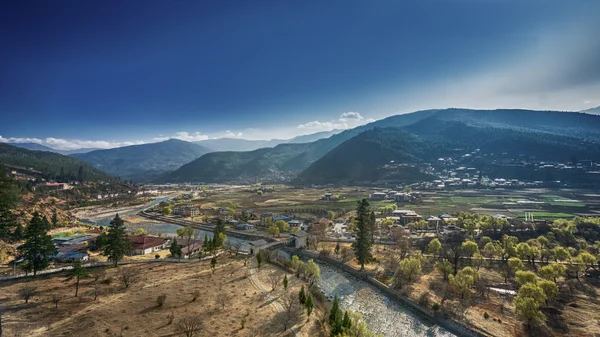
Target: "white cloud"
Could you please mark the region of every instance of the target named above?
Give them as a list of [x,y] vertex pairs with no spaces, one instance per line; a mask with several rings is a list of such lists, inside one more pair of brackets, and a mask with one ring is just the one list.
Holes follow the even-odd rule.
[[53,138],[51,137],[43,139],[37,138],[19,138],[13,137],[5,138],[0,135],[0,142],[9,143],[34,143],[46,146],[58,150],[74,150],[84,148],[98,148],[105,149],[126,146],[144,144],[144,141],[126,141],[122,142],[99,140],[89,140],[69,139]]
[[313,121],[303,124],[297,126],[297,128],[302,129],[312,130],[319,131],[330,131],[336,129],[348,129],[372,122],[375,120],[373,118],[365,119],[360,113],[356,112],[346,112],[342,113],[338,119],[329,121]]
[[197,141],[205,140],[210,138],[209,136],[201,134],[200,132],[191,133],[183,131],[175,133],[171,136],[161,136],[153,138],[153,140],[158,141],[164,141],[170,139],[177,139],[190,142]]
[[231,138],[239,138],[243,137],[243,133],[241,132],[237,132],[237,133],[230,130],[226,130],[228,131],[225,131],[224,137]]

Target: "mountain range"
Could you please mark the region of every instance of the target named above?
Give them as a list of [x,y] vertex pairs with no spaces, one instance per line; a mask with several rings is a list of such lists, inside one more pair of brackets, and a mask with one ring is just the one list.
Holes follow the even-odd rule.
[[174,171],[160,177],[158,182],[202,182],[287,181],[291,179],[298,183],[328,183],[390,181],[413,181],[428,178],[412,166],[403,164],[392,171],[381,169],[392,161],[396,164],[422,163],[433,160],[440,156],[457,155],[457,149],[464,151],[477,148],[503,153],[534,156],[548,160],[567,161],[574,155],[580,158],[600,159],[596,148],[600,139],[600,116],[583,113],[552,111],[506,110],[439,109],[422,111],[394,116],[336,134],[328,138],[309,143],[295,144],[280,144],[274,147],[242,152],[214,152],[206,154]]
[[35,143],[10,143],[10,145],[27,149],[32,150],[52,152],[67,155],[90,152],[96,150],[100,150],[97,148],[84,148],[72,150],[61,150],[55,149],[50,147]]
[[248,140],[236,138],[223,138],[203,140],[195,142],[196,143],[204,146],[214,151],[253,151],[261,148],[274,147],[280,144],[289,143],[304,143],[313,142],[320,139],[329,137],[342,131],[340,130],[333,130],[331,131],[325,131],[312,134],[299,136],[289,139],[256,140]]
[[41,178],[50,179],[61,181],[78,180],[82,178],[87,181],[110,181],[115,179],[111,176],[95,168],[90,165],[72,157],[48,151],[30,150],[23,148],[14,146],[11,144],[0,143],[0,165],[12,170],[25,171],[40,176]]
[[188,142],[175,139],[171,139],[162,142],[91,151],[87,153],[75,154],[73,156],[81,160],[90,164],[96,168],[112,175],[120,177],[124,179],[130,179],[139,182],[144,182],[149,181],[166,172],[174,170],[191,161],[211,151],[211,150],[198,144]]

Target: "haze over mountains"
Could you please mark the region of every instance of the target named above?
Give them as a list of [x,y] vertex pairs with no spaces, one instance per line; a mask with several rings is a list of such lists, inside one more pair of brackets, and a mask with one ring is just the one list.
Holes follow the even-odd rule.
[[325,131],[307,135],[298,136],[291,139],[253,140],[249,140],[237,138],[222,138],[205,140],[194,142],[204,146],[214,151],[250,151],[262,148],[273,147],[285,143],[303,143],[312,142],[323,138],[327,138],[342,131],[343,130],[334,130],[330,131]]

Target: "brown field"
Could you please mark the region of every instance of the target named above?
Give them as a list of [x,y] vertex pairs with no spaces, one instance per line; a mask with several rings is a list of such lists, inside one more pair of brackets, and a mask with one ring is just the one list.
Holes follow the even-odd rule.
[[[183,335],[178,328],[178,324],[183,318],[192,317],[201,322],[202,329],[193,336],[316,336],[323,335],[318,319],[322,311],[315,309],[309,321],[303,313],[294,322],[297,335],[289,329],[283,332],[282,307],[278,299],[283,292],[282,284],[270,297],[264,290],[271,287],[268,281],[270,274],[274,273],[282,278],[284,272],[270,265],[263,265],[256,277],[250,276],[250,268],[245,266],[243,257],[219,257],[216,272],[212,275],[209,262],[200,262],[180,264],[170,263],[158,263],[106,269],[96,268],[89,271],[94,274],[105,272],[104,281],[100,281],[99,296],[94,300],[94,279],[82,280],[78,297],[74,297],[74,281],[66,281],[66,274],[59,274],[3,283],[0,298],[4,336],[176,336]],[[119,270],[133,268],[140,279],[126,290],[116,277]],[[18,295],[19,290],[27,286],[37,287],[36,295],[26,304]],[[288,291],[297,293],[302,282],[288,273],[290,284]],[[166,294],[166,300],[162,308],[157,305],[157,296]],[[57,309],[51,299],[54,294],[61,296]],[[192,294],[196,290],[201,295],[192,302]],[[218,298],[225,298],[223,309]],[[172,324],[168,324],[171,313],[174,318]],[[240,326],[245,318],[245,328]]]

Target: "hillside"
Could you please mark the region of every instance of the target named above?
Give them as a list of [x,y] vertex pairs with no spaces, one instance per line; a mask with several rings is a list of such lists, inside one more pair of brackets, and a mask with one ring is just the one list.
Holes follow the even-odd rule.
[[46,146],[35,143],[8,143],[14,146],[31,150],[45,151],[68,155],[80,153],[85,153],[89,152],[100,149],[96,148],[84,148],[73,150],[60,150],[56,149]]
[[[486,139],[490,130],[496,132],[500,138],[494,147],[499,151],[506,147],[520,147],[526,133],[536,133],[529,152],[533,157],[547,151],[555,157],[559,157],[552,147],[545,147],[544,137],[563,137],[568,134],[571,138],[565,142],[565,150],[559,153],[569,152],[575,143],[583,141],[600,141],[600,117],[581,113],[550,111],[445,109],[443,110],[427,110],[393,116],[365,125],[336,134],[328,138],[305,144],[281,144],[275,147],[248,152],[216,152],[205,155],[175,171],[160,178],[160,182],[177,182],[186,181],[209,182],[274,181],[285,181],[295,176],[332,150],[363,132],[380,128],[392,128],[408,133],[393,144],[401,148],[405,147],[399,140],[414,142],[413,147],[428,149],[433,146],[432,151],[419,153],[412,150],[402,154],[404,159],[416,161],[429,160],[428,155],[435,153],[444,154],[446,150],[479,144],[479,138]],[[339,167],[348,167],[352,158],[360,154],[359,159],[364,166],[371,160],[382,160],[388,155],[371,159],[367,156],[380,156],[376,153],[367,153],[372,150],[378,152],[372,141],[362,144],[357,144],[353,141],[343,147],[333,160],[325,159],[326,165],[315,163],[315,167],[324,166],[318,169],[313,168],[301,176],[302,180],[308,182],[321,181],[312,179],[317,173],[323,177],[335,176]],[[372,173],[357,173],[344,176],[344,179],[362,179],[369,177]],[[383,152],[389,151],[390,144],[379,149]],[[391,136],[386,136],[385,142],[394,138],[394,131]],[[357,145],[361,146],[362,152],[355,151]],[[351,169],[361,171],[358,166]],[[492,147],[491,142],[487,146]]]
[[304,143],[313,142],[323,138],[327,138],[341,131],[342,130],[333,130],[331,131],[325,131],[312,134],[299,136],[289,139],[255,140],[251,140],[232,138],[223,138],[203,140],[195,142],[195,143],[206,147],[214,151],[252,151],[263,148],[271,148],[280,144],[293,143]]
[[[428,180],[415,166],[422,167],[429,163],[435,163],[438,158],[443,157],[461,158],[466,153],[478,150],[485,154],[503,154],[507,157],[537,158],[539,160],[566,162],[573,158],[600,159],[600,150],[595,142],[582,142],[581,138],[558,135],[542,131],[535,131],[487,125],[483,123],[471,125],[463,121],[449,120],[444,117],[432,117],[403,128],[377,128],[363,133],[340,145],[312,164],[298,177],[297,182],[314,184],[341,183],[402,182],[402,183]],[[480,159],[464,160],[471,166],[490,171],[490,165],[498,159]],[[505,173],[501,169],[497,174]]]
[[148,181],[161,174],[178,168],[182,165],[195,159],[210,151],[209,149],[200,145],[179,140],[172,139],[166,141],[155,143],[122,147],[118,148],[102,150],[98,150],[82,154],[74,154],[73,156],[86,162],[103,171],[125,179],[131,179],[138,182],[143,182]]
[[47,179],[62,181],[75,180],[79,180],[81,170],[81,177],[87,181],[109,181],[115,178],[75,158],[51,152],[43,151],[29,150],[7,144],[0,143],[0,164],[11,169],[20,171],[35,172],[35,175]]

